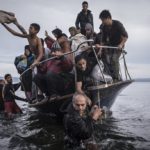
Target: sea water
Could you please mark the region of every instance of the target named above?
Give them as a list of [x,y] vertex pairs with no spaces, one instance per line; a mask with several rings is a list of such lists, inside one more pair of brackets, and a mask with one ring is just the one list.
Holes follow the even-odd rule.
[[[112,108],[112,117],[108,118],[101,123],[96,124],[94,136],[101,149],[102,150],[150,150],[150,82],[134,82],[129,86],[125,89],[122,92],[117,98]],[[28,107],[27,103],[17,101],[23,111],[23,115],[19,116],[16,116],[14,120],[6,120],[2,114],[0,114],[0,150],[46,150],[63,150],[63,141],[64,133],[62,124],[57,122],[55,118],[50,114],[45,114],[39,113],[36,109]],[[22,95],[19,91],[17,94]]]

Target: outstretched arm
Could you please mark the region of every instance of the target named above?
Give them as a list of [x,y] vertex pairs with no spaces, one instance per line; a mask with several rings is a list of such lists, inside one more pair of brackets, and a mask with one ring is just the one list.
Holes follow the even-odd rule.
[[25,29],[22,27],[24,26],[22,26],[18,23],[17,18],[14,23],[18,28],[24,35],[27,35],[27,33]]
[[22,34],[17,32],[12,29],[7,25],[4,23],[1,24],[11,33],[16,36],[24,38],[27,38],[27,35],[26,34]]

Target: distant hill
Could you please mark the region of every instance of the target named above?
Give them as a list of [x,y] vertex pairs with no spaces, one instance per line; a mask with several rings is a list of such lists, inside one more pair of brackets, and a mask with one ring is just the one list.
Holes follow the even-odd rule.
[[150,78],[138,78],[134,79],[135,81],[136,82],[150,82]]

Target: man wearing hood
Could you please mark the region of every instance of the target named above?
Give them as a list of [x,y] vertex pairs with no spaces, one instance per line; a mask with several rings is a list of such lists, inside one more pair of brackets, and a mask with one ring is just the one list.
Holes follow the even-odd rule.
[[89,23],[93,26],[94,29],[93,18],[93,16],[90,10],[88,10],[88,2],[84,1],[82,4],[82,8],[84,8],[82,10],[77,16],[75,24],[77,29],[80,29],[80,32],[85,35],[86,35],[85,26],[88,22]]

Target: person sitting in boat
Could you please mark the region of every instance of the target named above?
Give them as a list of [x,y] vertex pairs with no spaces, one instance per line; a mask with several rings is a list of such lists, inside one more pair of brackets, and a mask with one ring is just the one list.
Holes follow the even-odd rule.
[[5,112],[8,118],[11,119],[13,115],[14,114],[18,113],[22,113],[22,111],[15,101],[15,99],[20,100],[26,101],[26,99],[19,97],[15,95],[15,91],[19,89],[17,88],[19,88],[21,84],[20,83],[14,84],[12,84],[12,78],[11,74],[7,74],[3,77],[5,78],[5,82],[6,82],[3,88],[3,93],[2,93],[4,101]]
[[111,14],[108,10],[104,10],[100,13],[99,18],[101,19],[102,23],[102,43],[100,43],[98,44],[104,45],[118,47],[118,49],[104,49],[104,53],[103,60],[104,64],[108,66],[110,73],[114,81],[122,80],[121,79],[119,75],[119,58],[121,54],[122,50],[123,49],[128,38],[128,36],[127,32],[124,27],[122,23],[116,20],[112,20],[112,18]]
[[[55,37],[56,39],[57,40],[53,43],[52,48],[53,49],[58,49],[56,48],[61,49],[62,54],[63,53],[70,52],[71,50],[70,43],[66,34],[62,32],[63,31],[58,28],[57,28],[53,30],[52,33]],[[70,54],[65,57],[69,57],[72,61],[72,55]]]
[[46,59],[50,57],[49,56],[52,46],[55,41],[51,36],[49,36],[47,31],[45,31],[45,35],[46,37],[44,39],[45,45],[46,43],[45,53],[45,57]]
[[73,66],[72,62],[69,57],[63,56],[62,50],[57,48],[58,49],[54,49],[54,47],[51,51],[51,57],[55,57],[57,58],[48,61],[43,64],[45,69],[46,70],[42,70],[46,73],[39,74],[41,73],[36,74],[34,78],[34,81],[39,88],[47,97],[48,99],[50,96],[50,99],[55,97],[55,98],[59,95],[63,95],[68,93],[65,92],[69,92],[72,88],[72,87],[71,83],[73,82],[73,74],[72,76],[69,72],[72,70]]
[[94,139],[93,133],[94,129],[94,125],[96,121],[100,118],[102,114],[102,110],[96,105],[93,106],[90,113],[90,111],[88,105],[89,98],[84,94],[82,93],[75,93],[73,96],[71,105],[68,107],[66,115],[64,117],[64,123],[65,133],[66,135],[64,139],[65,141],[65,145],[66,149],[80,149],[97,150],[98,148],[98,147]]
[[79,55],[75,57],[76,68],[77,72],[77,78],[76,87],[76,91],[80,93],[84,93],[84,90],[85,92],[88,86],[92,86],[94,84],[94,80],[92,76],[91,77],[91,73],[93,69],[93,68],[96,64],[97,63],[95,59],[92,60],[94,61],[88,61],[88,59],[89,58],[85,57],[85,55]]
[[[83,92],[86,91],[88,86],[92,86],[98,83],[99,84],[104,84],[106,79],[107,82],[109,82],[113,79],[110,76],[103,74],[105,78],[105,80],[103,79],[102,72],[101,74],[98,64],[97,66],[97,62],[95,58],[90,58],[90,62],[89,59],[89,57],[87,57],[84,55],[77,55],[75,59],[77,74],[76,91],[81,93],[85,93]],[[92,97],[92,103],[93,105],[98,103],[98,99],[97,98],[94,94],[96,93],[94,92],[93,94],[93,92],[88,96]],[[100,64],[102,69],[103,72],[103,64]]]
[[[24,50],[24,54],[16,57],[14,63],[19,74],[21,74],[30,67],[32,63],[33,63],[35,58],[30,49],[30,46],[29,45],[25,45]],[[23,85],[22,88],[25,92],[28,100],[30,100],[30,99],[32,96],[32,70],[29,70],[21,76],[21,80]]]
[[[71,46],[71,50],[74,51],[78,48],[79,44],[80,44],[86,41],[86,38],[83,34],[79,33],[78,32],[76,28],[74,27],[70,27],[69,30],[71,36],[70,37]],[[89,44],[86,43],[82,44],[78,50],[78,51],[75,52],[75,56],[80,54],[81,52],[85,50],[85,49],[88,45]]]
[[[88,22],[85,26],[86,36],[87,39],[91,39],[95,40],[97,34],[94,32],[93,26],[89,23]],[[91,44],[90,42],[89,45]]]
[[4,111],[4,102],[2,94],[2,90],[5,83],[6,82],[2,79],[0,79],[0,112],[3,111]]
[[48,49],[50,50],[51,49],[53,44],[55,41],[48,33],[46,30],[45,33],[46,38],[44,40]]

